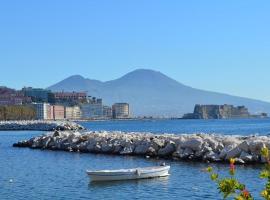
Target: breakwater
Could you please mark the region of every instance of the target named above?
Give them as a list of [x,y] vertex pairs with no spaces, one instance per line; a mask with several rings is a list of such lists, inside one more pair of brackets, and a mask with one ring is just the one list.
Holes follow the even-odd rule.
[[63,130],[61,131],[68,130],[80,130],[84,129],[82,126],[74,122],[68,121],[54,121],[36,120],[31,120],[27,121],[0,121],[0,131],[17,130],[35,130],[44,131]]
[[249,163],[261,163],[266,161],[259,155],[263,146],[270,147],[270,138],[266,136],[249,136],[245,137],[241,136],[228,136],[205,134],[185,134],[179,135],[169,134],[157,135],[149,133],[133,133],[135,132],[126,133],[118,131],[109,132],[105,131],[95,132],[96,131],[83,133],[67,131],[56,131],[16,143],[12,146],[17,147],[28,147],[36,149],[40,149],[59,150],[77,152],[101,153],[106,154],[131,155],[136,155],[159,158],[159,157],[177,160],[192,160],[210,162],[223,162],[228,160],[231,158],[236,158],[236,162],[240,164]]

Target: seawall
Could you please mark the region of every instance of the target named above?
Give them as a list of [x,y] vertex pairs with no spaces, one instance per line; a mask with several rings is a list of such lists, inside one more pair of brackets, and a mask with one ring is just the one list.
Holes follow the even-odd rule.
[[33,130],[44,131],[63,130],[61,131],[68,130],[80,130],[84,129],[82,126],[74,122],[68,121],[54,121],[36,120],[31,120],[27,121],[0,121],[0,131],[19,130]]
[[87,132],[83,133],[67,131],[56,131],[16,143],[12,146],[17,147],[27,147],[37,149],[59,150],[75,152],[100,153],[105,154],[130,155],[136,155],[153,157],[158,158],[166,158],[176,160],[191,160],[207,162],[224,162],[232,158],[236,158],[236,162],[241,164],[248,163],[262,163],[266,161],[259,155],[263,146],[270,147],[270,137],[264,136],[229,136],[205,134],[187,134],[177,135],[169,134],[157,135],[149,133],[133,133],[135,132],[126,133],[117,131],[109,132]]

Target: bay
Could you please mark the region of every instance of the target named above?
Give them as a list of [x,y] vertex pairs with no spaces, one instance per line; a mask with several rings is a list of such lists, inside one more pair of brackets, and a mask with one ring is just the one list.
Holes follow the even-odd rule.
[[[217,186],[210,181],[208,174],[201,171],[209,165],[204,163],[148,159],[140,157],[73,153],[57,151],[40,150],[36,150],[25,148],[13,148],[12,144],[20,140],[27,139],[44,133],[39,131],[1,131],[0,136],[0,199],[115,199],[189,199],[193,200],[200,199],[222,199],[216,188]],[[107,121],[79,122],[90,130],[113,130],[161,133],[195,133],[202,132],[207,133],[248,135],[252,134],[267,135],[270,133],[270,119],[246,119],[244,120],[153,120]],[[109,168],[114,169],[157,165],[164,161],[171,166],[170,176],[166,178],[160,178],[143,180],[100,183],[89,183],[89,178],[86,176],[85,169],[104,169]],[[255,194],[255,199],[261,199],[259,194],[263,187],[264,182],[259,179],[258,175],[262,166],[260,165],[252,165],[250,166],[237,166],[237,177],[246,184],[248,190]],[[228,174],[228,165],[224,164],[211,164],[217,170],[224,176]]]

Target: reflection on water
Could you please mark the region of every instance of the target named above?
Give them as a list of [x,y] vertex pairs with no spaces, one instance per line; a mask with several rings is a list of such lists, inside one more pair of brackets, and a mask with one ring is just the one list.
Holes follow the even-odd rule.
[[169,176],[165,176],[167,177],[158,177],[154,178],[140,179],[126,180],[108,181],[91,181],[90,179],[89,185],[88,183],[89,189],[93,189],[97,187],[104,187],[119,186],[128,184],[130,185],[137,186],[141,184],[156,184],[158,181],[158,184],[164,186],[168,185]]

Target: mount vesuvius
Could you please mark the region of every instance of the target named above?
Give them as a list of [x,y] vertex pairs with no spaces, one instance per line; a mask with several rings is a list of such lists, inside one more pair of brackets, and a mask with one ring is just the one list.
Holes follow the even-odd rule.
[[221,104],[244,105],[253,113],[265,112],[270,113],[270,103],[252,99],[239,97],[225,94],[201,90],[190,87],[182,84],[157,71],[142,69],[138,69],[127,74],[117,79],[109,81],[103,82],[86,78],[79,75],[75,75],[65,79],[47,88],[53,91],[86,91],[89,95],[104,99],[103,100],[104,104],[110,105],[116,102],[129,102],[133,116],[145,116],[180,117],[185,113],[192,112],[195,104]]

